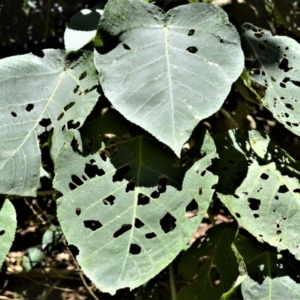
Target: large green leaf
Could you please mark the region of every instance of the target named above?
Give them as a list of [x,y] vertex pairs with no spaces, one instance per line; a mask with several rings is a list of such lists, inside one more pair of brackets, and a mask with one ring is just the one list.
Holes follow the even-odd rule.
[[179,271],[190,283],[182,287],[178,294],[178,299],[186,300],[187,299],[220,299],[223,293],[227,292],[231,288],[237,277],[238,264],[234,253],[231,248],[231,246],[234,240],[238,230],[236,224],[229,224],[223,223],[212,228],[207,232],[205,238],[202,239],[200,245],[196,241],[182,258],[179,265]]
[[265,241],[281,250],[286,248],[300,260],[300,246],[297,238],[298,234],[298,221],[300,217],[300,200],[299,177],[300,163],[289,156],[286,152],[275,145],[264,132],[254,131],[233,130],[215,138],[220,160],[216,166],[216,172],[220,178],[220,183],[218,187],[220,199],[237,219],[239,223],[260,241]]
[[[207,168],[211,163],[211,158],[215,156],[216,152],[210,152],[192,166],[186,174],[180,191],[171,186],[167,186],[166,191],[162,193],[157,192],[156,186],[151,187],[131,186],[127,180],[115,177],[117,171],[108,159],[103,161],[100,155],[96,154],[83,157],[73,152],[70,146],[66,145],[61,151],[57,159],[54,186],[63,193],[63,197],[58,200],[58,217],[63,231],[69,243],[76,246],[79,251],[77,258],[84,272],[102,291],[114,294],[116,290],[125,287],[134,288],[142,284],[154,276],[171,262],[186,245],[193,232],[206,212],[212,196],[217,179]],[[190,218],[185,214],[192,209],[198,209],[198,214]]]
[[242,44],[246,58],[246,65],[252,78],[257,82],[266,88],[266,94],[263,103],[273,114],[275,118],[291,131],[300,136],[300,107],[299,105],[300,99],[299,95],[300,91],[300,70],[299,66],[300,52],[300,45],[294,40],[288,37],[282,36],[273,36],[269,31],[261,29],[253,25],[247,23],[243,25]]
[[74,59],[66,58],[64,51],[49,49],[44,51],[44,57],[42,58],[29,54],[6,58],[0,61],[0,116],[1,120],[0,131],[0,193],[6,194],[29,195],[34,195],[39,183],[40,163],[40,154],[37,135],[47,129],[51,129],[51,121],[55,129],[53,139],[55,153],[64,141],[63,137],[65,132],[70,128],[80,126],[92,109],[99,97],[96,91],[97,83],[97,75],[93,63],[93,54],[88,52],[78,53]]
[[17,225],[16,217],[16,213],[14,207],[10,201],[6,199],[5,200],[3,196],[0,196],[0,268],[11,246],[14,239]]
[[118,38],[118,43],[114,49],[105,54],[95,53],[95,63],[100,75],[100,81],[105,94],[118,111],[131,121],[137,124],[152,134],[167,145],[179,156],[183,144],[187,141],[196,125],[203,119],[211,115],[220,108],[226,97],[232,84],[242,72],[243,64],[243,55],[238,34],[234,27],[229,23],[226,13],[220,8],[209,4],[201,3],[176,7],[165,14],[162,10],[155,6],[139,0],[110,0],[106,6],[99,24],[99,31],[105,35],[109,35]]

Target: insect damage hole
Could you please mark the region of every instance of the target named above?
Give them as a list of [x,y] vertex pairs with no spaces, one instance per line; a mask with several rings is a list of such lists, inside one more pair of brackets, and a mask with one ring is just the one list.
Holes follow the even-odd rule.
[[133,255],[138,255],[141,251],[141,247],[139,245],[135,244],[131,244],[129,249],[129,253]]
[[114,238],[118,238],[119,237],[128,231],[131,230],[132,226],[131,224],[123,224],[120,229],[117,230],[113,235]]
[[213,262],[210,269],[209,274],[209,278],[211,282],[212,286],[218,286],[221,282],[221,276],[217,267],[215,263]]
[[101,228],[103,225],[97,220],[85,220],[87,221],[83,221],[85,227],[92,230],[93,231],[94,231]]
[[125,50],[131,50],[131,49],[128,45],[123,43],[122,45]]
[[28,104],[26,107],[26,111],[30,112],[34,107],[34,105],[32,104]]
[[145,234],[145,236],[147,239],[151,239],[156,237],[157,235],[153,232]]
[[251,210],[258,210],[260,206],[261,202],[260,200],[253,198],[248,198],[247,201],[249,202],[249,206]]
[[190,36],[194,35],[195,31],[194,29],[190,29],[187,35]]
[[4,235],[5,234],[5,230],[1,230],[0,232],[0,236]]
[[174,230],[176,226],[176,220],[170,213],[166,213],[166,214],[160,221],[160,225],[162,230],[166,233],[167,233]]
[[16,113],[12,111],[11,114],[13,117],[17,117],[17,113]]
[[186,210],[186,217],[188,218],[192,218],[196,216],[197,216],[198,210],[198,204],[195,200],[194,198],[186,207],[185,212]]
[[190,53],[194,54],[198,52],[198,49],[196,47],[192,46],[191,46],[186,49],[189,53]]
[[81,208],[80,207],[76,207],[75,212],[78,217],[81,213]]

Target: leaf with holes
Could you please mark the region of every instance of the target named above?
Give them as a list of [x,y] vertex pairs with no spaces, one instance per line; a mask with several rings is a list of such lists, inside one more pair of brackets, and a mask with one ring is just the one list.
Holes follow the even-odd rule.
[[[289,276],[293,281],[295,283],[300,284],[300,261],[296,260],[294,256],[287,251],[282,251],[280,254],[275,247],[272,247],[265,243],[260,243],[253,237],[248,234],[245,236],[240,234],[237,238],[234,243],[238,251],[243,258],[248,271],[248,275],[241,285],[244,296],[248,295],[248,298],[251,294],[253,296],[248,299],[263,299],[263,296],[261,288],[261,283],[269,290],[268,299],[278,299],[272,295],[273,285],[275,283],[280,285],[273,279],[280,278],[282,281],[285,276]],[[285,290],[286,299],[295,299],[291,293],[291,291]],[[256,294],[256,298],[252,298]],[[265,288],[263,293],[266,292]]]
[[116,46],[111,40],[108,44],[110,49],[115,46],[113,50],[105,54],[95,53],[95,63],[100,75],[100,81],[105,94],[117,110],[132,122],[142,127],[168,146],[179,156],[183,144],[187,141],[196,125],[203,119],[208,117],[217,111],[221,106],[229,92],[232,84],[239,76],[243,68],[243,56],[237,31],[229,22],[226,14],[222,9],[211,4],[201,3],[176,7],[165,14],[162,10],[155,6],[139,0],[110,0],[105,7],[104,12],[99,24],[99,31],[116,39]]
[[257,82],[266,88],[266,94],[263,103],[273,114],[275,118],[287,128],[295,134],[300,135],[300,95],[300,69],[299,65],[300,53],[300,45],[294,40],[288,37],[274,36],[268,31],[259,28],[247,23],[243,25],[242,45],[246,56],[246,66],[252,78]]
[[10,249],[14,239],[17,225],[16,217],[16,213],[14,207],[10,201],[2,196],[0,196],[0,221],[1,219],[0,226],[0,268],[6,256]]
[[[73,152],[70,146],[66,145],[61,151],[57,159],[54,186],[63,193],[63,197],[58,200],[58,217],[63,231],[69,243],[78,248],[79,253],[77,258],[84,272],[96,285],[100,290],[113,294],[119,289],[126,287],[133,289],[149,280],[170,263],[185,246],[207,210],[218,178],[207,170],[211,162],[206,156],[195,163],[186,174],[180,191],[168,185],[165,192],[159,193],[155,187],[144,187],[136,186],[130,189],[128,180],[115,179],[116,170],[108,159],[103,161],[100,155],[96,154],[83,157]],[[188,213],[193,210],[193,214]]]
[[242,286],[242,294],[244,300],[266,300],[270,299],[274,300],[291,299],[300,299],[300,284],[295,283],[289,276],[282,277],[271,279],[267,276],[264,281],[260,284],[249,278],[247,278]]
[[208,230],[205,237],[201,240],[200,244],[196,241],[182,258],[179,264],[179,272],[191,283],[182,287],[177,296],[179,300],[194,299],[220,299],[223,293],[227,292],[235,282],[238,268],[238,264],[234,253],[230,246],[234,241],[238,229],[236,224],[229,224],[223,223]]
[[[280,250],[287,249],[300,260],[300,244],[297,238],[298,234],[298,221],[300,217],[300,201],[299,176],[300,163],[289,156],[286,152],[275,145],[264,132],[254,131],[232,130],[225,134],[220,135],[215,138],[218,152],[220,156],[220,160],[215,167],[215,171],[221,179],[217,189],[221,200],[237,219],[239,223],[260,241],[264,241],[276,247]],[[261,226],[261,224],[268,224],[268,226]]]
[[0,60],[0,116],[1,120],[0,131],[0,178],[1,184],[0,193],[34,196],[39,184],[40,162],[40,153],[38,145],[37,135],[50,128],[52,123],[55,129],[53,139],[55,147],[60,148],[64,140],[62,136],[68,129],[80,126],[92,109],[98,99],[96,70],[93,66],[93,54],[89,52],[80,53],[66,59],[64,51],[49,49],[44,51],[44,57],[42,58],[29,54],[11,57]]
[[129,122],[118,113],[114,113],[94,120],[84,125],[80,130],[85,152],[94,152],[101,150],[103,154],[110,158],[113,165],[120,171],[118,175],[122,176],[132,184],[139,186],[144,186],[148,187],[155,186],[158,182],[162,189],[166,183],[180,190],[185,172],[189,169],[199,154],[200,145],[203,145],[201,152],[201,156],[207,155],[211,159],[214,155],[214,147],[213,142],[207,131],[203,125],[197,126],[190,143],[186,145],[189,149],[185,148],[180,159],[176,156],[172,150],[139,127]]

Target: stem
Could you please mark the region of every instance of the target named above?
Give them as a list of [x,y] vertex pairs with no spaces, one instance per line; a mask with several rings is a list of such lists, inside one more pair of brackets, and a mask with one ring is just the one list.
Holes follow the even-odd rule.
[[220,108],[220,112],[231,122],[234,127],[239,128],[239,126],[236,122],[228,112],[222,108]]
[[171,262],[168,267],[169,269],[169,276],[171,292],[171,299],[173,300],[177,300],[176,292],[176,288],[175,283],[174,274],[173,263]]

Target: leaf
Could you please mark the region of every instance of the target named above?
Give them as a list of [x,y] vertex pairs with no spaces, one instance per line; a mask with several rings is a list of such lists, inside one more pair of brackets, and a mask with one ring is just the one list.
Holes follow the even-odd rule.
[[184,286],[181,289],[178,293],[178,299],[220,299],[223,293],[227,292],[235,282],[238,266],[235,255],[231,248],[237,232],[237,225],[223,223],[208,230],[205,237],[201,241],[200,246],[196,241],[182,258],[179,264],[179,272],[183,275],[185,279],[191,281],[191,283]]
[[245,300],[264,300],[270,299],[274,300],[291,299],[300,299],[300,284],[295,283],[289,276],[271,279],[267,277],[260,286],[254,281],[249,278],[247,278],[242,286],[242,293]]
[[72,17],[70,21],[69,25],[66,29],[64,35],[64,41],[66,52],[77,51],[83,47],[87,44],[93,39],[95,38],[98,25],[101,15],[103,11],[104,5],[103,3],[99,3],[99,4],[90,9],[83,9]]
[[2,121],[0,128],[0,178],[1,184],[0,193],[33,196],[39,184],[40,164],[40,154],[37,135],[51,128],[51,122],[55,129],[53,137],[53,154],[55,154],[55,147],[60,148],[64,141],[64,134],[69,128],[79,128],[92,109],[98,99],[98,95],[96,91],[97,79],[96,71],[93,67],[93,53],[85,52],[76,55],[74,59],[66,58],[64,51],[49,49],[44,51],[44,57],[42,58],[29,54],[11,57],[0,60],[0,88],[1,92],[0,103],[0,117]]
[[180,190],[185,173],[191,166],[199,153],[200,144],[204,146],[201,150],[203,156],[207,154],[208,158],[212,158],[210,154],[214,149],[214,145],[208,146],[213,141],[208,135],[204,126],[198,126],[194,132],[194,137],[190,142],[190,150],[182,154],[182,158],[178,159],[174,152],[142,129],[126,120],[123,116],[118,113],[114,113],[101,118],[98,118],[84,125],[80,130],[85,150],[94,152],[102,150],[110,159],[116,169],[122,169],[131,168],[128,172],[122,176],[134,185],[150,187],[157,185],[158,183],[171,185]]
[[16,213],[14,207],[10,201],[2,196],[0,198],[0,221],[1,219],[0,226],[0,268],[4,261],[6,256],[10,249],[12,245],[15,235],[17,224],[16,217]]
[[[215,166],[215,172],[220,178],[220,182],[217,188],[221,200],[242,226],[260,241],[264,241],[276,247],[280,250],[287,249],[300,260],[300,245],[298,239],[295,238],[298,234],[297,224],[300,216],[299,214],[300,200],[299,177],[300,164],[281,149],[274,144],[265,133],[253,130],[251,131],[233,130],[228,133],[220,135],[215,138],[217,149],[220,156],[220,160]],[[265,227],[260,225],[265,223]]]
[[299,95],[300,89],[300,71],[299,67],[300,51],[300,45],[294,40],[288,37],[274,36],[268,31],[259,28],[247,23],[243,25],[242,45],[246,56],[246,66],[252,78],[258,83],[266,88],[266,94],[262,104],[272,112],[274,117],[288,129],[296,135],[300,135],[300,112],[299,103],[300,99]]
[[189,138],[194,128],[200,121],[216,112],[221,106],[229,92],[232,84],[242,72],[243,66],[243,55],[238,34],[234,27],[229,22],[226,14],[221,8],[208,4],[201,3],[176,7],[165,14],[162,10],[153,5],[134,0],[110,0],[107,4],[99,24],[99,31],[104,34],[114,36],[118,41],[116,47],[106,54],[95,53],[95,63],[100,75],[100,82],[107,97],[118,111],[132,122],[142,127],[168,146],[179,156],[182,146]]
[[[104,162],[98,154],[83,157],[72,151],[69,145],[65,145],[57,159],[54,186],[62,192],[64,196],[58,200],[58,217],[63,231],[69,243],[78,248],[79,252],[77,259],[86,275],[90,278],[101,291],[113,294],[119,289],[126,287],[132,289],[144,283],[158,273],[171,262],[186,245],[189,239],[206,212],[212,196],[217,179],[212,173],[205,169],[212,163],[206,156],[195,163],[185,175],[181,192],[169,185],[164,193],[159,193],[155,187],[130,187],[127,180],[114,179],[117,171],[107,158]],[[191,206],[198,211],[197,217],[188,218],[185,212],[190,210]],[[93,171],[90,176],[89,170]]]

